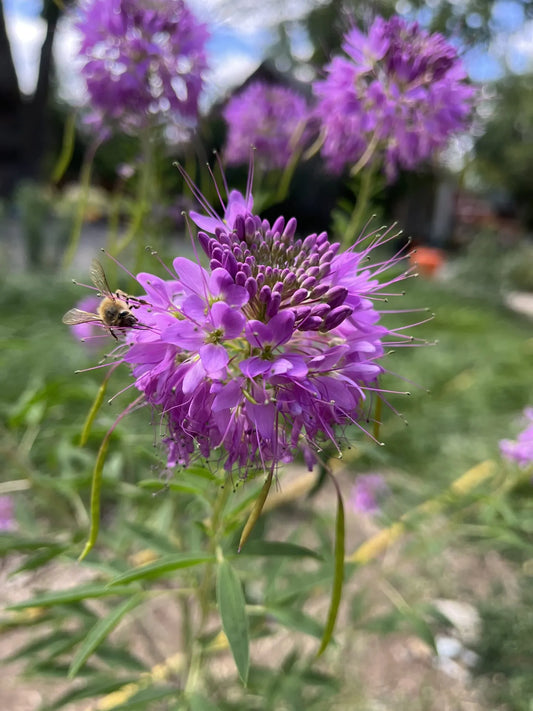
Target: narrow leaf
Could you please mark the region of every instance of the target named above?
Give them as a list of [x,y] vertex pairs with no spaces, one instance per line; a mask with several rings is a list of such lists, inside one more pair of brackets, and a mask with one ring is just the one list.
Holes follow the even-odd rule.
[[145,711],[150,708],[149,703],[166,698],[175,697],[182,694],[181,690],[175,687],[151,687],[142,689],[133,695],[128,697],[124,703],[120,703],[109,707],[110,711],[131,711],[136,710]]
[[194,566],[213,561],[213,556],[207,556],[184,554],[167,556],[149,564],[134,569],[113,579],[109,584],[110,587],[138,580],[153,579],[161,576],[168,572]]
[[111,367],[108,371],[102,383],[99,388],[94,401],[87,415],[80,437],[79,446],[82,447],[86,444],[95,418],[103,402],[107,390],[107,386],[111,375],[114,372],[115,368]]
[[78,559],[80,561],[84,559],[93,548],[98,536],[100,520],[100,498],[102,482],[102,474],[110,438],[114,428],[113,426],[106,434],[100,446],[93,472],[91,489],[90,512],[90,529],[88,539],[81,554]]
[[111,588],[106,585],[84,585],[66,590],[39,595],[27,601],[15,604],[7,608],[9,610],[19,610],[32,607],[44,607],[69,602],[79,601],[90,598],[97,598],[115,595],[130,595],[135,591],[130,587],[124,586]]
[[25,562],[10,573],[10,577],[15,575],[23,571],[34,570],[42,566],[63,553],[69,548],[69,545],[59,545],[55,546],[52,546],[33,555],[27,558]]
[[138,403],[143,399],[141,395],[131,403],[126,408],[117,418],[104,437],[99,449],[93,473],[92,480],[90,510],[90,527],[89,536],[84,548],[78,559],[80,561],[84,559],[93,548],[98,536],[100,517],[100,497],[102,482],[102,474],[110,438],[114,430],[120,421],[136,407]]
[[177,546],[165,535],[163,535],[148,527],[138,523],[133,523],[125,521],[123,525],[143,543],[147,547],[162,553],[175,554]]
[[188,695],[188,699],[189,707],[190,711],[220,711],[219,707],[214,704],[203,695],[197,692],[193,692],[192,694]]
[[249,670],[249,643],[248,620],[246,615],[244,595],[240,581],[236,573],[226,560],[222,560],[218,565],[216,587],[217,603],[222,623],[223,630],[228,640],[241,680],[246,684]]
[[0,535],[0,554],[8,553],[11,551],[15,551],[19,553],[34,551],[45,548],[55,548],[59,545],[56,541],[39,540],[28,538],[14,534],[3,532]]
[[283,626],[315,637],[320,639],[322,635],[322,626],[315,620],[301,611],[302,610],[292,609],[290,607],[284,608],[266,607],[266,612],[276,618]]
[[112,693],[126,685],[134,683],[135,677],[118,679],[117,680],[116,675],[112,679],[108,676],[94,679],[89,682],[83,687],[70,690],[51,703],[40,706],[38,711],[55,711],[64,707],[68,704],[80,700]]
[[323,560],[321,555],[309,548],[288,542],[278,541],[252,540],[247,545],[240,555],[276,556],[293,557],[310,557],[320,561]]
[[154,478],[156,479],[146,479],[139,482],[139,487],[146,489],[154,489],[157,491],[164,489],[168,489],[172,491],[189,494],[196,495],[198,494],[205,495],[205,489],[189,484],[185,484],[181,482],[173,482],[163,483],[160,479]]
[[325,651],[332,637],[342,594],[344,572],[345,538],[344,507],[341,493],[335,478],[331,477],[334,483],[337,494],[337,513],[335,531],[335,538],[334,559],[335,563],[333,585],[330,606],[322,640],[317,656],[319,656]]
[[105,642],[104,644],[100,645],[95,653],[99,660],[104,661],[108,668],[114,669],[119,668],[125,671],[127,670],[141,672],[146,671],[146,665],[140,660],[126,649],[113,646],[109,643]]
[[125,601],[113,610],[106,616],[100,619],[88,634],[74,656],[69,669],[68,677],[72,679],[98,646],[100,645],[121,620],[123,616],[140,603],[142,599],[138,594]]
[[[50,658],[65,651],[65,631],[61,629],[45,635],[29,642],[8,657],[3,657],[2,661],[7,664],[20,659],[27,659],[30,657],[34,657],[44,650],[46,651],[46,656]],[[68,641],[73,640],[72,645],[76,644],[83,636],[76,636],[70,635]]]
[[248,538],[260,515],[270,490],[273,478],[274,470],[272,469],[269,473],[267,478],[257,498],[247,521],[242,532],[238,548],[238,552],[240,552],[244,544]]
[[[60,155],[54,167],[51,178],[51,180],[55,185],[60,181],[69,165],[73,156],[75,140],[76,118],[75,112],[71,112],[66,119]],[[61,10],[64,10],[63,3],[56,0],[56,3]]]

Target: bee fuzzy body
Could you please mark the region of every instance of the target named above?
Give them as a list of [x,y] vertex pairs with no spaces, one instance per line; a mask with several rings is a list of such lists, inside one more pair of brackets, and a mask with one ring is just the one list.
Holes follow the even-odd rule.
[[109,330],[113,337],[118,338],[112,329],[132,328],[138,324],[138,319],[132,312],[129,305],[130,297],[124,292],[119,290],[112,292],[109,286],[102,266],[97,260],[93,260],[91,271],[91,280],[102,296],[101,301],[95,314],[75,308],[69,310],[63,317],[63,323],[70,325],[93,322],[99,323]]

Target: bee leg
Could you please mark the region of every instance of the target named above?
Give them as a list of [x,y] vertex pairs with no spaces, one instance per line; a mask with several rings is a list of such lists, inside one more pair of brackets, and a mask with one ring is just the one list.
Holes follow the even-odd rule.
[[117,336],[114,332],[112,328],[109,328],[109,331],[114,338],[118,341],[119,340]]

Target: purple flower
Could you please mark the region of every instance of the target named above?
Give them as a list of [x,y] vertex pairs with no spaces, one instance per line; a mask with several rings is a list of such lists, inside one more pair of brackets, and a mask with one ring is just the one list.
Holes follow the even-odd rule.
[[[71,332],[76,339],[84,342],[91,347],[97,347],[101,344],[102,328],[94,323],[88,322],[76,324],[70,327]],[[100,304],[100,299],[96,296],[90,296],[80,300],[75,307],[82,311],[86,311],[90,313],[96,313]]]
[[[388,232],[371,240],[372,246],[357,245],[340,255],[338,243],[330,243],[326,233],[297,238],[295,219],[278,218],[272,225],[251,212],[252,198],[232,192],[222,219],[204,202],[208,217],[194,213],[195,220],[205,229],[197,237],[210,262],[207,269],[185,258],[175,258],[170,278],[162,279],[145,272],[136,277],[144,292],[135,311],[140,328],[128,330],[120,359],[131,367],[136,386],[164,424],[168,468],[188,465],[193,457],[215,458],[224,469],[245,478],[249,472],[267,469],[291,460],[301,450],[310,469],[319,458],[322,445],[331,439],[339,450],[344,428],[367,417],[370,397],[379,389],[378,379],[383,370],[379,361],[384,352],[384,339],[391,337],[396,344],[405,338],[382,325],[373,300],[384,287],[376,275],[398,264],[396,256],[372,268],[367,263],[373,248],[393,238]],[[389,284],[406,276],[396,272]]]
[[256,81],[247,86],[244,90],[230,99],[222,114],[228,125],[228,132],[224,155],[229,164],[248,163],[251,147],[255,146],[255,155],[259,164],[265,169],[282,169],[286,167],[297,148],[303,145],[306,135],[305,129],[308,116],[308,109],[304,98],[289,88]]
[[86,82],[93,112],[92,123],[114,125],[132,134],[156,122],[182,125],[195,120],[198,110],[198,100],[203,84],[202,75],[207,66],[205,47],[208,36],[206,26],[198,21],[182,0],[83,0],[78,25],[82,35],[80,55],[85,61],[82,72]]
[[[298,238],[296,220],[280,217],[271,224],[252,213],[252,196],[231,192],[222,219],[192,185],[207,215],[192,214],[202,229],[197,238],[208,259],[208,267],[178,256],[164,279],[146,272],[136,275],[142,293],[136,303],[137,328],[126,329],[112,363],[126,362],[145,403],[155,411],[167,450],[167,467],[186,466],[198,456],[210,459],[242,479],[250,473],[271,469],[301,453],[310,469],[319,459],[324,443],[333,442],[339,452],[346,437],[345,429],[352,425],[364,429],[376,393],[387,403],[379,384],[385,345],[411,344],[412,338],[383,325],[377,306],[390,285],[408,274],[397,269],[401,256],[390,257],[372,267],[369,262],[373,250],[396,237],[390,232],[365,236],[346,252],[339,254],[339,244],[330,242],[325,232]],[[378,276],[393,267],[391,277],[380,283]]]
[[499,445],[502,455],[511,461],[517,462],[520,466],[525,467],[530,466],[533,462],[533,408],[526,408],[524,411],[524,416],[530,423],[519,435],[516,441],[507,440],[502,440]]
[[352,166],[368,154],[368,160],[383,166],[388,179],[394,179],[399,168],[411,169],[443,147],[451,134],[465,127],[472,104],[474,90],[465,83],[465,72],[455,49],[438,33],[430,33],[396,16],[387,21],[378,16],[366,35],[354,27],[344,38],[344,56],[336,56],[325,69],[326,79],[314,83],[313,88],[318,100],[315,113],[322,126],[324,137],[322,153],[331,172],[340,173],[346,165]]
[[351,492],[350,503],[355,512],[374,514],[380,510],[379,501],[388,491],[387,485],[383,477],[378,474],[370,474],[358,476]]
[[11,497],[7,495],[2,495],[0,498],[0,531],[10,531],[14,529],[16,525],[13,510],[13,501]]

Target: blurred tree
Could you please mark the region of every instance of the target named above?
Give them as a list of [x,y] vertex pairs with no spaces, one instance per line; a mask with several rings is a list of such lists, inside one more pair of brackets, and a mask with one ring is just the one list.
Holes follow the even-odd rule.
[[508,76],[494,84],[495,95],[492,113],[485,126],[485,132],[477,141],[475,145],[476,162],[475,167],[486,187],[502,190],[502,185],[515,202],[519,215],[529,226],[533,228],[533,184],[531,180],[531,167],[533,163],[533,74],[517,76]]
[[20,91],[5,24],[3,4],[0,0],[0,196],[9,196],[20,179],[34,179],[40,177],[41,170],[46,144],[46,122],[53,68],[53,44],[58,21],[65,3],[54,0],[43,0],[42,16],[46,23],[46,35],[41,49],[38,76],[36,88],[32,96],[26,96]]

